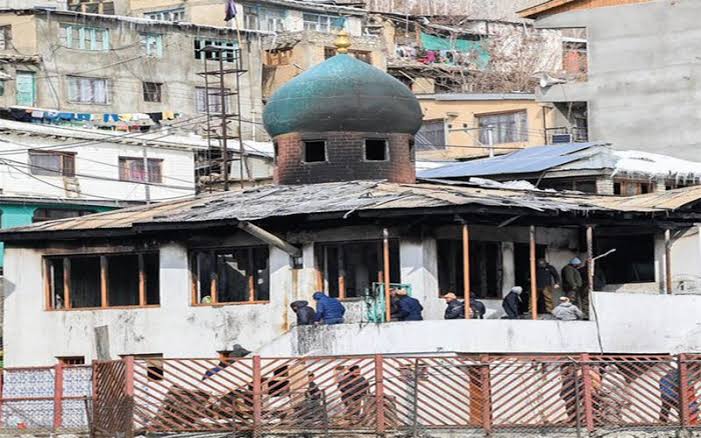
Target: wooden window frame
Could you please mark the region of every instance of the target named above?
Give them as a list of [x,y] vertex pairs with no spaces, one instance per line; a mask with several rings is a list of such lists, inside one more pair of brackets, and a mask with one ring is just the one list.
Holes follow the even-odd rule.
[[[267,304],[270,303],[271,286],[272,284],[269,277],[269,300],[257,300],[256,296],[254,268],[254,250],[265,248],[268,252],[268,275],[270,278],[270,250],[268,246],[262,245],[243,246],[209,248],[193,248],[188,254],[191,283],[191,298],[190,302],[191,306],[196,307],[224,306],[235,305]],[[218,275],[216,269],[211,270],[209,282],[211,303],[203,303],[197,298],[201,295],[199,288],[199,275],[197,254],[207,252],[214,262],[216,268],[216,254],[225,251],[234,251],[238,250],[248,250],[248,301],[226,302],[219,302]]]
[[[44,290],[44,311],[86,311],[112,309],[123,309],[156,308],[160,307],[160,283],[158,288],[159,304],[147,304],[147,277],[145,266],[144,255],[158,254],[160,263],[160,255],[158,251],[145,251],[136,253],[138,260],[138,290],[139,304],[114,306],[109,306],[109,284],[108,279],[109,267],[108,256],[134,255],[126,252],[112,253],[82,254],[73,254],[44,256],[42,262]],[[97,307],[87,307],[73,308],[71,300],[71,259],[80,257],[94,257],[100,259],[100,289],[101,305]],[[52,260],[62,260],[63,274],[64,307],[60,309],[55,308],[54,298],[52,294],[53,277],[51,273],[51,264]]]
[[[28,152],[30,174],[43,177],[68,177],[72,178],[76,177],[75,166],[75,158],[77,153],[73,152],[55,151],[45,151],[30,149]],[[35,168],[53,172],[53,170],[32,164],[32,156],[57,156],[60,160],[60,170],[53,175],[35,174],[32,170]]]

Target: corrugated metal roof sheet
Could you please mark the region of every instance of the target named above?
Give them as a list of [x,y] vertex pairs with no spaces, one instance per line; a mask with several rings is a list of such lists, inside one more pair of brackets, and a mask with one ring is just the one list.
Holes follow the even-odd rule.
[[540,191],[512,190],[451,184],[401,184],[372,181],[353,181],[296,186],[266,186],[231,192],[203,195],[193,199],[167,202],[150,206],[135,207],[77,218],[53,221],[2,231],[0,237],[18,233],[127,229],[135,225],[162,225],[180,223],[192,224],[222,221],[252,221],[265,218],[324,213],[340,213],[350,215],[358,211],[448,207],[469,205],[524,209],[536,212],[580,212],[584,214],[594,212],[660,212],[674,210],[701,199],[701,186],[633,197],[620,197],[568,194]]
[[566,144],[550,145],[531,147],[509,154],[490,158],[475,160],[423,171],[418,174],[419,178],[461,178],[475,176],[483,176],[513,174],[528,174],[542,172],[551,168],[575,161],[582,157],[573,154],[592,147],[607,145],[603,143],[568,143]]

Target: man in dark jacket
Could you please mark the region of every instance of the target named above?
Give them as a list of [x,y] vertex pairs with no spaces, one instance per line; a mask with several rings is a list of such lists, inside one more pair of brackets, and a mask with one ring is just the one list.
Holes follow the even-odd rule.
[[401,289],[396,292],[400,299],[399,302],[399,321],[419,321],[423,320],[422,315],[423,308],[419,301],[412,297],[408,296],[406,290]]
[[290,304],[291,309],[296,313],[298,326],[313,325],[315,317],[315,312],[313,308],[309,306],[307,301],[300,300],[294,302]]
[[[555,301],[554,292],[559,286],[560,281],[560,277],[556,268],[555,268],[544,259],[540,258],[537,263],[536,274],[536,283],[538,295],[544,302],[546,313],[550,313],[556,305]],[[531,303],[531,306],[538,304],[536,303]]]
[[454,293],[446,293],[443,298],[445,299],[447,306],[444,315],[444,319],[448,320],[453,319],[465,319],[465,309],[464,302],[460,301]]
[[471,319],[484,319],[484,315],[486,314],[486,307],[484,303],[478,300],[476,295],[471,294],[470,304],[471,310]]
[[578,292],[580,291],[584,284],[582,277],[578,269],[582,265],[582,261],[578,257],[574,257],[569,262],[562,270],[563,288],[564,293],[571,299],[576,299]]
[[399,303],[400,299],[397,293],[397,289],[390,289],[390,307],[391,321],[399,321],[399,312],[400,314]]
[[502,306],[506,314],[505,319],[519,319],[519,307],[521,300],[521,296],[520,296],[523,291],[522,287],[518,286],[512,288],[503,301]]
[[317,310],[314,319],[315,323],[322,323],[326,325],[342,324],[344,321],[345,308],[341,302],[337,299],[332,297],[329,297],[322,292],[316,292],[313,294],[313,298],[317,303]]

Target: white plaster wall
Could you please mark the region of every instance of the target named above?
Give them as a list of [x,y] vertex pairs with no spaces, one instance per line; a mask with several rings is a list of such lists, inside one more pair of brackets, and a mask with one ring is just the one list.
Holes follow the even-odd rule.
[[118,309],[91,311],[44,311],[41,265],[41,253],[28,249],[6,249],[5,300],[6,321],[4,335],[7,366],[29,366],[54,364],[56,356],[84,355],[87,362],[96,358],[95,327],[107,326],[109,331],[109,353],[112,358],[127,354],[148,354],[161,353],[166,357],[216,357],[216,351],[229,348],[236,342],[249,349],[256,349],[283,333],[287,325],[285,307],[289,302],[290,278],[289,255],[274,248],[270,248],[271,288],[271,303],[263,304],[194,307],[190,305],[190,279],[185,248],[176,244],[162,246],[160,253],[161,306],[157,308],[122,310]]
[[[8,136],[0,145],[0,153],[13,164],[0,167],[0,182],[4,195],[21,195],[94,199],[104,198],[131,201],[146,201],[145,184],[119,181],[119,156],[137,158],[143,156],[143,146],[101,142],[78,144],[83,142],[72,139],[63,141],[41,136]],[[175,149],[146,146],[148,158],[162,159],[163,184],[150,184],[150,198],[154,201],[195,194],[194,153],[192,149]],[[66,190],[63,176],[46,176],[30,175],[28,149],[37,148],[44,148],[48,146],[61,147],[62,151],[75,153],[75,170],[78,189],[71,185]]]
[[464,320],[409,322],[363,325],[353,324],[329,327],[306,327],[295,330],[291,335],[278,339],[258,352],[265,356],[298,354],[313,355],[330,355],[457,352],[472,353],[570,353],[595,352],[641,354],[691,352],[701,352],[701,321],[697,315],[701,305],[701,296],[647,295],[616,293],[595,293],[593,301],[599,320],[566,322],[549,320]]

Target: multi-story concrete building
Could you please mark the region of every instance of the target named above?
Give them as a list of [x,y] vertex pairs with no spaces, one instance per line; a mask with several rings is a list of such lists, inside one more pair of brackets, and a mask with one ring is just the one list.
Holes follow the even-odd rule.
[[73,12],[25,9],[0,11],[1,36],[0,55],[4,61],[3,88],[0,104],[3,108],[43,109],[60,113],[73,113],[69,120],[84,124],[117,126],[123,123],[140,126],[155,123],[179,114],[176,124],[181,128],[195,128],[204,125],[207,99],[212,113],[221,111],[221,101],[218,95],[207,96],[205,79],[201,76],[206,56],[209,72],[219,68],[215,55],[202,50],[207,46],[219,47],[223,52],[225,68],[231,68],[240,54],[243,73],[237,88],[235,74],[225,78],[227,108],[235,108],[239,98],[243,120],[242,135],[248,139],[260,136],[261,129],[257,129],[262,106],[261,87],[260,31],[237,32],[230,28],[187,24],[105,15],[86,14]]
[[534,94],[524,93],[485,94],[475,93],[448,93],[444,94],[417,94],[425,118],[422,128],[417,135],[417,157],[424,160],[451,160],[468,157],[503,154],[526,147],[546,144],[551,141],[550,129],[557,126],[562,116],[558,110],[551,105],[544,105],[536,101]]
[[696,22],[701,13],[701,4],[693,0],[620,0],[610,1],[561,0],[544,2],[520,12],[523,17],[535,19],[537,28],[578,28],[586,30],[586,36],[577,44],[584,60],[584,74],[573,77],[544,78],[538,91],[540,101],[553,103],[571,115],[570,126],[588,124],[589,140],[610,142],[616,149],[638,149],[643,151],[670,155],[689,160],[697,160],[700,144],[698,134],[699,117],[697,109],[700,103],[697,84],[701,78],[697,55],[700,47]]
[[[380,28],[371,34],[365,25],[368,17],[367,11],[359,8],[329,4],[283,0],[250,0],[236,3],[237,17],[229,23],[230,27],[242,30],[270,33],[263,43],[263,96],[268,97],[282,85],[291,79],[335,54],[333,43],[336,34],[343,29],[354,38],[353,55],[364,61],[381,69],[386,69],[386,51]],[[224,16],[223,4],[216,0],[194,0],[190,1],[176,0],[129,0],[129,13],[133,16],[162,20],[190,22],[202,25],[222,25]]]

